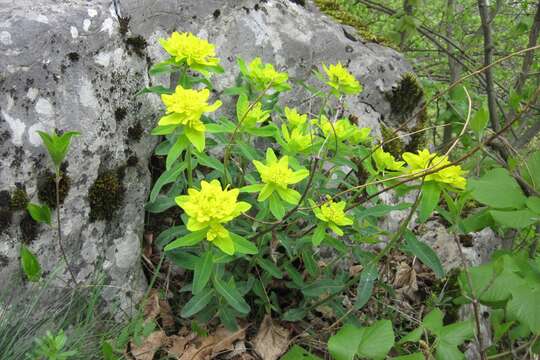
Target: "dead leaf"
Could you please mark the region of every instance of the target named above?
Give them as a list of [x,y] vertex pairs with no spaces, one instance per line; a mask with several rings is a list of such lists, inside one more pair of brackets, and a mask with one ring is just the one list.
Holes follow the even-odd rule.
[[234,343],[245,338],[245,328],[234,332],[232,332],[222,327],[220,327],[212,334],[206,337],[197,337],[193,332],[187,336],[173,336],[172,339],[171,345],[167,350],[170,356],[175,356],[180,360],[203,360],[212,359],[216,356],[224,352],[234,351]]
[[161,330],[152,333],[146,338],[140,346],[138,346],[132,342],[130,345],[131,350],[131,354],[135,360],[152,360],[154,356],[156,351],[160,349],[166,339],[165,333]]
[[270,316],[266,315],[261,324],[254,342],[254,350],[261,356],[262,360],[276,360],[287,350],[288,346],[289,331],[286,329],[274,323]]
[[349,269],[349,273],[351,277],[353,277],[360,273],[363,269],[363,266],[359,264],[355,265],[352,265]]
[[149,294],[144,307],[144,317],[146,321],[150,320],[154,320],[160,313],[160,309],[159,296],[158,292],[154,289],[152,289]]
[[416,294],[418,290],[417,278],[416,271],[405,262],[401,262],[397,271],[395,277],[393,284],[396,288],[398,293],[407,296],[409,299],[414,300],[417,298]]
[[165,331],[169,334],[174,331],[176,325],[173,313],[171,307],[166,299],[160,299],[159,301],[160,315],[162,327],[163,327]]

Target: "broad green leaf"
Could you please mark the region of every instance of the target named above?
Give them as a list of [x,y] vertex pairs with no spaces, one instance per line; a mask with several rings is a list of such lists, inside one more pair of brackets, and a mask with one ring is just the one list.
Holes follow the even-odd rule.
[[493,225],[493,219],[490,214],[489,208],[485,208],[471,215],[467,218],[461,221],[460,225],[464,232],[466,233],[479,231],[485,228]]
[[250,307],[235,287],[222,281],[215,273],[212,278],[214,287],[217,292],[226,300],[229,305],[231,305],[234,309],[243,314],[249,313]]
[[421,338],[423,334],[423,327],[419,327],[413,330],[403,337],[402,337],[398,343],[401,344],[408,342],[418,342]]
[[474,335],[474,328],[472,320],[463,321],[450,324],[441,328],[437,335],[441,341],[443,341],[449,344],[458,345],[462,344],[465,341],[471,339]]
[[314,246],[318,246],[321,244],[325,237],[326,233],[326,225],[322,223],[319,223],[315,229],[312,236],[312,242]]
[[28,280],[32,282],[36,282],[40,280],[42,271],[41,272],[41,267],[37,258],[25,245],[21,245],[20,255],[21,257],[21,264],[23,271],[28,279]]
[[183,249],[175,249],[166,252],[166,255],[169,260],[177,266],[181,268],[190,270],[194,270],[196,266],[200,261],[199,257],[187,252]]
[[270,211],[274,216],[275,218],[279,220],[283,218],[285,214],[285,208],[281,200],[276,194],[274,191],[269,198],[269,205]]
[[145,206],[145,210],[151,213],[160,213],[176,205],[174,198],[162,195],[158,195],[155,200],[155,201],[147,203]]
[[166,170],[170,170],[173,165],[180,156],[183,151],[187,146],[188,144],[186,140],[188,140],[183,136],[179,136],[176,141],[173,145],[168,152],[166,159]]
[[213,269],[213,259],[211,250],[208,250],[199,258],[194,270],[194,274],[192,292],[195,295],[199,294],[205,287],[209,280]]
[[290,309],[286,311],[283,315],[282,320],[287,321],[294,322],[302,320],[307,314],[306,309],[304,308],[293,308],[295,309]]
[[405,230],[404,237],[407,248],[409,250],[422,261],[422,263],[432,269],[435,274],[437,278],[441,278],[445,276],[445,272],[439,259],[437,255],[430,246],[418,240],[414,234],[409,230]]
[[435,208],[438,204],[440,197],[441,189],[437,182],[433,181],[427,181],[422,185],[421,192],[421,197],[419,207],[419,222],[421,223],[425,222],[432,213]]
[[302,348],[297,345],[294,345],[286,354],[281,357],[281,360],[320,360],[322,359],[310,353],[306,350]]
[[473,198],[478,201],[489,206],[500,209],[509,208],[513,208],[517,209],[522,208],[525,204],[526,198],[518,184],[509,174],[507,170],[502,168],[496,168],[489,171],[479,179],[469,179],[468,184],[468,190],[470,190]]
[[177,239],[165,246],[164,250],[167,251],[181,247],[185,247],[192,246],[197,244],[205,238],[207,233],[206,229],[205,229],[194,232],[192,232],[184,236]]
[[350,324],[346,324],[334,335],[329,338],[328,345],[328,349],[330,353],[335,360],[353,360],[357,353],[359,344],[362,340],[361,336],[364,331]]
[[422,353],[419,352],[411,354],[395,357],[390,358],[393,360],[425,360],[423,353]]
[[538,215],[540,215],[540,197],[536,196],[532,196],[528,198],[527,199],[526,204],[528,208]]
[[282,279],[283,275],[279,267],[272,262],[266,259],[261,258],[257,258],[257,264],[264,270],[275,278],[280,279]]
[[210,289],[210,290],[202,292],[199,294],[192,297],[184,306],[181,311],[180,315],[184,318],[188,318],[194,315],[204,309],[208,305],[215,295],[214,291]]
[[442,311],[438,308],[435,308],[423,318],[422,325],[424,327],[431,332],[437,334],[439,333],[443,326],[443,321],[444,315]]
[[521,229],[536,223],[540,220],[540,215],[536,214],[528,209],[522,210],[506,211],[492,210],[491,209],[490,213],[495,222],[503,226],[508,228]]
[[395,338],[391,321],[389,320],[379,320],[372,325],[364,329],[358,348],[357,356],[373,359],[384,359],[390,350],[394,346]]
[[230,307],[223,305],[222,305],[218,311],[218,315],[220,319],[222,324],[229,330],[234,332],[238,330],[238,325],[236,321],[235,314]]
[[54,131],[50,134],[42,131],[36,131],[41,138],[56,168],[56,169],[60,169],[61,164],[65,157],[69,148],[70,143],[73,136],[80,136],[80,133],[75,131],[67,131],[60,135],[56,134],[56,131]]
[[527,325],[534,334],[539,335],[540,333],[540,308],[539,304],[540,294],[540,283],[531,281],[515,287],[511,291],[512,297],[507,306],[507,312],[510,314],[522,323]]
[[50,225],[51,223],[51,211],[49,207],[45,204],[40,206],[40,205],[32,203],[27,204],[27,210],[31,216],[36,222],[43,223]]
[[372,294],[375,281],[378,277],[377,269],[377,265],[370,262],[362,271],[357,289],[357,293],[356,300],[354,305],[357,310],[361,308],[366,305]]
[[540,191],[540,151],[535,151],[527,157],[526,164],[520,170],[523,177],[536,191]]

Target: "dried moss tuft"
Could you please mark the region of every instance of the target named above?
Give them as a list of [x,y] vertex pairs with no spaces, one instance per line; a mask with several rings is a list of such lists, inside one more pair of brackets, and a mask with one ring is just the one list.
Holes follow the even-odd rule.
[[136,35],[128,38],[125,40],[126,46],[136,54],[141,57],[144,57],[144,51],[147,45],[147,41],[140,35]]
[[423,98],[423,91],[416,77],[413,73],[408,72],[403,75],[396,88],[385,94],[387,100],[390,102],[392,114],[402,119],[405,119],[410,116]]
[[[47,204],[51,209],[56,208],[56,185],[55,181],[56,175],[49,171],[44,172],[38,180],[38,197],[41,202]],[[59,199],[60,205],[62,205],[69,191],[71,185],[71,181],[67,175],[63,172],[61,172],[61,177],[59,185]]]
[[108,170],[99,175],[94,183],[89,190],[88,197],[90,205],[90,221],[103,220],[110,221],[112,218],[115,212],[121,205],[124,198],[125,190],[122,184],[121,177],[118,170]]

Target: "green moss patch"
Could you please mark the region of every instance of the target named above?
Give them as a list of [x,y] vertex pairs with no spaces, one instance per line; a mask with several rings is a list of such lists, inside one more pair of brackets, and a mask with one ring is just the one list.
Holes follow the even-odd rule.
[[13,210],[25,210],[29,202],[29,199],[27,194],[24,188],[20,187],[17,187],[13,193],[12,192],[10,203],[10,208]]
[[386,98],[390,102],[392,114],[401,118],[401,119],[405,119],[410,116],[423,98],[423,91],[416,77],[413,73],[407,72],[409,73],[404,73],[396,88],[385,94]]
[[99,175],[89,190],[88,197],[90,205],[90,221],[105,220],[110,221],[116,211],[121,205],[124,198],[125,190],[122,184],[122,172],[118,170],[107,170]]

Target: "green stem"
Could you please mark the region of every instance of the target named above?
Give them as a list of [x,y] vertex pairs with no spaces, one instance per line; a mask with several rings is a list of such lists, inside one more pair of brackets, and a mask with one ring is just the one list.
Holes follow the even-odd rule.
[[193,186],[193,174],[192,163],[191,148],[192,144],[189,144],[186,151],[185,160],[187,164],[186,171],[186,175],[189,189]]

